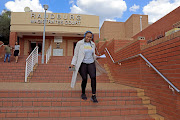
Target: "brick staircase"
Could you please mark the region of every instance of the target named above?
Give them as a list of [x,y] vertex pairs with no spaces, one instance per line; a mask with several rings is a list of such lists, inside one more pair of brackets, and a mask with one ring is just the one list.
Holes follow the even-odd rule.
[[[48,84],[44,83],[17,83],[15,84],[20,90],[15,90],[16,87],[10,87],[11,85],[7,83],[4,83],[3,86],[7,86],[0,92],[0,118],[13,119],[24,119],[22,120],[31,119],[68,119],[76,120],[91,119],[100,119],[107,120],[111,119],[132,120],[164,120],[161,116],[157,115],[155,106],[150,105],[150,101],[148,97],[144,96],[144,90],[136,89],[129,87],[112,83],[98,83],[98,87],[97,94],[99,103],[92,103],[90,100],[91,93],[90,90],[90,85],[87,86],[87,93],[88,100],[84,101],[80,99],[80,83],[77,84],[75,90],[71,90],[69,83],[58,83],[56,84],[52,83]],[[41,86],[40,89],[36,90],[37,86]],[[28,84],[28,88],[26,85]]]
[[27,57],[28,56],[19,56],[18,63],[15,63],[15,59],[14,56],[11,56],[10,59],[10,63],[6,62],[8,61],[6,60],[5,64],[3,60],[4,60],[4,57],[0,58],[0,82],[24,82],[25,76],[25,61]]
[[[72,72],[68,72],[68,67],[72,58],[73,57],[52,57],[48,64],[40,64],[37,68],[33,73],[30,83],[19,83],[24,81],[19,78],[19,82],[18,82],[13,78],[6,82],[1,81],[0,92],[0,119],[12,120],[27,120],[31,119],[36,120],[42,119],[43,120],[50,119],[57,120],[61,119],[62,120],[83,120],[85,119],[90,120],[92,119],[109,120],[164,120],[164,118],[156,114],[156,107],[150,104],[150,98],[144,95],[144,90],[113,83],[109,83],[111,82],[108,76],[110,77],[110,73],[102,75],[97,78],[97,98],[100,103],[93,103],[90,101],[91,93],[91,86],[88,82],[86,95],[87,93],[88,100],[84,101],[80,99],[81,91],[81,83],[77,83],[74,89],[70,88],[70,83]],[[0,63],[5,67],[9,65],[8,70],[14,66],[20,67],[22,65],[20,63],[25,64],[25,63],[19,61],[19,63],[4,63]],[[100,59],[99,62],[107,68],[106,62],[102,59]],[[18,71],[14,71],[13,77],[14,75],[15,79],[17,75],[19,75]],[[9,76],[4,73],[4,76]],[[24,70],[23,73],[24,76]]]
[[[31,76],[29,80],[30,82],[45,83],[69,83],[71,81],[72,73],[73,72],[68,71],[68,68],[71,62],[72,58],[73,57],[55,57],[53,56],[48,63],[49,64],[39,64],[39,65],[35,71],[32,77]],[[97,82],[105,83],[109,83],[109,79],[107,75],[105,74],[102,75],[97,77]],[[90,82],[90,80],[87,81]],[[104,65],[103,63],[102,65]]]

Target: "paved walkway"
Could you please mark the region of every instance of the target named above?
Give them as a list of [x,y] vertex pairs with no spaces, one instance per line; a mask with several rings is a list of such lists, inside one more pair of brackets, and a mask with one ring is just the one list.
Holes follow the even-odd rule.
[[[1,82],[0,89],[1,90],[81,90],[81,84],[79,83],[76,84],[75,88],[71,88],[70,85],[70,83],[16,83],[10,82],[12,83]],[[97,90],[113,90],[130,89],[138,89],[136,88],[135,88],[119,84],[113,83],[97,83]],[[86,90],[91,90],[91,84],[89,83],[88,82]]]

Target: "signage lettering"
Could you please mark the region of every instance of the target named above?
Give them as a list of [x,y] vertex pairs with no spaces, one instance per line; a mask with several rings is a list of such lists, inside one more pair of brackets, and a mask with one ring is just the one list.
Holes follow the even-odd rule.
[[51,14],[51,19],[54,19],[55,17],[55,15],[53,14]]
[[70,20],[72,20],[73,19],[74,21],[74,15],[70,15]]
[[67,20],[68,16],[67,15],[63,15],[64,20]]
[[57,19],[61,19],[61,15],[59,13],[57,16]]
[[37,18],[39,19],[40,18],[41,20],[41,13],[40,15],[39,13]]
[[33,12],[31,15],[31,18],[35,18],[35,14]]
[[81,20],[81,16],[79,15],[75,18],[77,18],[77,20]]
[[[66,14],[59,14],[47,13],[46,16],[46,24],[51,24],[66,25],[80,25],[81,23],[81,17],[80,15]],[[31,23],[34,24],[44,24],[44,20],[43,18],[45,17],[43,13],[31,13]]]

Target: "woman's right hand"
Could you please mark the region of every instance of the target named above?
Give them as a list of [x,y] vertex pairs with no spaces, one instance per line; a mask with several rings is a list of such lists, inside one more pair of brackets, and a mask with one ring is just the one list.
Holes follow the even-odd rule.
[[74,68],[75,66],[76,65],[72,65],[72,64],[68,67]]

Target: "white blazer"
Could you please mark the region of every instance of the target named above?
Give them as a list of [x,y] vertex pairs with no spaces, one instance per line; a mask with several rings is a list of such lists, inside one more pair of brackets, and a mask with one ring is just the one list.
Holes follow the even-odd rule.
[[[78,41],[75,48],[74,52],[74,56],[73,56],[71,64],[74,65],[75,65],[75,71],[73,71],[73,73],[71,82],[71,86],[73,89],[76,83],[77,78],[78,80],[82,78],[81,77],[78,73],[80,66],[84,58],[85,54],[84,49],[84,45],[85,39],[81,39],[83,40]],[[96,67],[96,76],[97,76],[103,73],[107,73],[106,72],[99,64],[96,59],[96,56],[94,51],[93,57],[95,61]],[[91,41],[90,40],[92,47],[92,48],[95,52],[95,43]],[[77,77],[78,75],[78,79]]]

